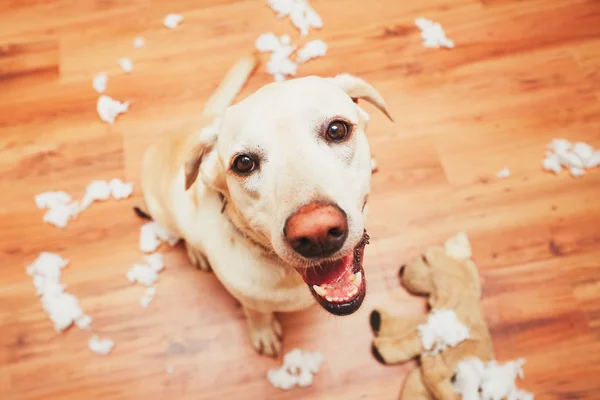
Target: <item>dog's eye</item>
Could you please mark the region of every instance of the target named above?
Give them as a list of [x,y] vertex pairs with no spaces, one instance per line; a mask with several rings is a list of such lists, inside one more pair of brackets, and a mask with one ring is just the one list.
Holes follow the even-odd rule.
[[328,139],[335,142],[340,141],[344,139],[348,136],[349,130],[347,123],[340,121],[334,121],[328,125],[326,134]]
[[243,154],[236,157],[233,163],[232,167],[235,172],[241,174],[247,174],[253,171],[256,167],[257,163],[248,155]]

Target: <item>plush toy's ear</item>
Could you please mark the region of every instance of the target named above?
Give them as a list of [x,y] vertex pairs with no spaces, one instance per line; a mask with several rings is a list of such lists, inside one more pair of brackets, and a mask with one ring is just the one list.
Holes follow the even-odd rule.
[[217,117],[212,124],[202,129],[195,138],[185,158],[184,164],[185,182],[185,189],[188,190],[194,183],[197,179],[202,162],[205,157],[215,146],[220,122]]
[[381,94],[369,83],[362,79],[349,74],[341,74],[329,79],[335,84],[348,94],[356,103],[359,98],[372,104],[382,112],[393,122],[393,119]]

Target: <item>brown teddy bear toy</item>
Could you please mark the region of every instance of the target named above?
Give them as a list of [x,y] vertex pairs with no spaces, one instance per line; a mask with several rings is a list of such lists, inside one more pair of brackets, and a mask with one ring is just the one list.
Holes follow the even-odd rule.
[[395,317],[377,308],[371,313],[370,321],[375,337],[373,344],[373,353],[378,360],[386,364],[403,363],[420,356],[420,367],[410,372],[404,384],[400,398],[404,400],[439,399],[437,400],[461,399],[460,395],[453,384],[455,378],[457,366],[461,361],[478,359],[483,363],[493,362],[494,354],[490,334],[480,306],[480,299],[482,294],[480,280],[477,268],[471,259],[470,245],[465,234],[458,234],[446,242],[445,248],[437,247],[429,248],[424,255],[401,268],[399,273],[402,285],[410,292],[417,295],[428,296],[428,304],[431,309],[429,316],[413,319]]

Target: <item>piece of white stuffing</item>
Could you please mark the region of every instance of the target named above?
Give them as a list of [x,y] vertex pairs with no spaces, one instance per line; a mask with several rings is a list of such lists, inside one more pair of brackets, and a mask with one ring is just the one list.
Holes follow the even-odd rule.
[[95,91],[99,93],[103,93],[106,89],[108,80],[108,77],[106,73],[102,72],[98,74],[93,78],[93,87]]
[[104,201],[110,198],[111,194],[111,190],[110,186],[108,182],[103,180],[94,180],[90,182],[86,188],[86,191],[81,201],[80,212],[86,209],[95,201]]
[[67,193],[63,191],[48,191],[36,195],[34,199],[37,207],[41,209],[46,209],[51,208],[56,205],[62,205],[70,203],[72,201],[72,197]]
[[418,326],[418,331],[424,348],[431,355],[435,355],[449,347],[453,347],[470,337],[470,329],[460,321],[456,315],[455,311],[447,309],[433,309],[429,315],[427,322]]
[[294,76],[297,72],[297,64],[288,57],[295,51],[296,46],[290,45],[291,40],[289,35],[276,36],[272,33],[264,33],[256,39],[255,45],[257,49],[262,52],[271,52],[271,56],[266,67],[268,73],[272,75],[276,81],[283,81],[288,76]]
[[571,176],[575,177],[575,178],[583,176],[585,174],[585,170],[582,168],[574,167],[570,167],[569,170]]
[[446,37],[446,35],[441,25],[428,19],[420,17],[414,20],[417,27],[421,30],[421,37],[423,40],[423,46],[427,48],[439,48],[444,47],[449,49],[454,48],[454,42]]
[[114,124],[116,117],[120,114],[127,112],[129,108],[129,101],[123,102],[117,101],[106,95],[102,95],[98,98],[97,105],[97,112],[101,120],[109,124]]
[[147,288],[145,293],[143,297],[140,300],[140,304],[143,308],[147,308],[152,301],[156,293],[156,288],[154,287],[151,287]]
[[167,28],[172,29],[176,28],[183,20],[184,18],[182,15],[170,13],[164,19],[163,23]]
[[144,47],[145,45],[145,39],[142,37],[137,37],[133,42],[133,47],[138,49]]
[[119,59],[119,64],[121,68],[125,73],[129,73],[133,71],[133,64],[131,59],[126,57]]
[[174,367],[170,365],[169,364],[166,368],[166,372],[169,374],[173,374],[174,372]]
[[76,218],[79,212],[79,202],[73,201],[70,195],[63,191],[50,191],[41,193],[35,196],[35,203],[38,208],[48,210],[43,217],[43,221],[60,228],[64,228],[70,220]]
[[32,276],[37,296],[41,297],[42,306],[48,315],[57,332],[62,332],[74,323],[82,329],[89,329],[91,322],[91,317],[84,314],[76,297],[71,294],[64,292],[65,286],[60,283],[61,270],[67,266],[69,262],[57,254],[48,252],[42,252],[34,262],[27,267],[27,273]]
[[314,374],[318,372],[323,361],[323,357],[321,353],[304,351],[299,349],[295,349],[285,354],[282,366],[277,369],[270,369],[267,373],[267,380],[275,387],[284,390],[289,390],[296,386],[303,387],[307,387],[311,385],[314,378]]
[[70,220],[76,218],[78,214],[86,209],[95,201],[100,201],[107,200],[111,195],[116,200],[127,198],[133,193],[133,183],[126,183],[116,178],[109,182],[101,180],[93,180],[87,187],[81,202],[73,201],[70,195],[63,191],[52,191],[41,193],[35,196],[35,203],[38,208],[48,210],[44,216],[43,221],[64,229]]
[[268,0],[268,4],[273,11],[277,13],[277,18],[289,17],[292,23],[300,32],[303,37],[308,35],[310,28],[323,28],[323,21],[317,12],[312,8],[307,0]]
[[511,173],[509,169],[510,168],[503,168],[497,173],[497,177],[500,179],[502,179],[510,177]]
[[515,381],[517,377],[523,378],[523,374],[522,367],[524,363],[523,359],[508,362],[501,364],[494,360],[484,364],[482,361],[476,358],[468,358],[458,363],[455,368],[455,376],[453,384],[456,391],[461,395],[463,400],[533,400],[534,396],[532,394],[517,388]]
[[145,264],[136,264],[128,270],[127,275],[127,279],[132,283],[138,283],[145,286],[150,287],[155,284],[158,280],[158,273],[152,269],[149,265]]
[[108,183],[112,197],[117,200],[125,199],[130,197],[133,192],[133,183],[127,183],[117,178],[114,178]]
[[162,226],[157,221],[153,221],[145,224],[141,227],[140,232],[139,247],[142,252],[150,253],[153,252],[157,249],[161,242],[166,242],[171,246],[175,245],[178,242],[180,238],[172,232]]
[[161,272],[164,268],[165,267],[164,262],[164,260],[162,254],[158,253],[154,253],[152,254],[144,257],[147,264],[153,271],[157,273]]
[[586,160],[592,156],[594,152],[594,151],[593,147],[586,143],[582,142],[575,142],[572,147],[572,151],[581,161]]
[[114,347],[114,341],[107,339],[100,339],[97,335],[93,335],[88,342],[88,346],[91,351],[97,354],[102,355],[106,355],[110,353]]
[[584,142],[578,142],[572,143],[566,139],[562,138],[554,138],[548,145],[548,151],[545,158],[542,163],[542,168],[547,171],[559,174],[563,167],[569,170],[570,174],[575,178],[583,176],[587,169],[591,169],[600,165],[600,151],[596,151],[592,146]]
[[262,34],[256,39],[255,43],[255,47],[261,52],[271,52],[275,51],[280,47],[281,43],[279,38],[273,33],[269,33]]
[[86,330],[90,329],[91,325],[92,319],[91,317],[87,315],[83,315],[75,321],[76,326],[82,330]]
[[461,232],[446,240],[444,245],[445,251],[449,256],[457,260],[462,261],[470,259],[472,256],[472,251],[470,242],[467,236],[464,232]]
[[554,172],[552,173],[558,174],[561,172],[562,168],[561,163],[558,156],[556,154],[552,153],[547,155],[542,164],[543,169],[547,171]]
[[298,63],[304,63],[312,59],[324,56],[327,52],[328,46],[324,41],[316,39],[308,42],[297,52],[296,61]]

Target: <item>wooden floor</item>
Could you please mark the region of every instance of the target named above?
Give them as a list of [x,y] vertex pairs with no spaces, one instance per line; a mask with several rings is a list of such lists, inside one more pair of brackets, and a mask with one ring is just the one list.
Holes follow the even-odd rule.
[[[90,180],[118,177],[139,182],[141,156],[147,143],[164,130],[195,115],[233,61],[249,50],[262,32],[290,33],[296,42],[300,36],[287,20],[277,21],[264,0],[169,1],[5,0],[0,5],[0,399],[327,399],[395,399],[410,365],[394,367],[380,366],[370,355],[369,311],[380,305],[404,314],[423,312],[423,302],[408,295],[396,280],[397,267],[426,248],[463,229],[470,236],[484,283],[484,306],[499,360],[526,357],[524,388],[536,393],[536,399],[600,399],[600,168],[578,179],[544,173],[540,167],[548,141],[556,137],[585,141],[600,148],[600,2],[596,0],[429,0],[407,1],[315,0],[311,3],[323,18],[325,27],[308,35],[328,42],[329,55],[300,67],[299,75],[351,72],[371,81],[383,94],[397,120],[393,125],[374,112],[369,136],[380,170],[374,175],[368,229],[372,239],[364,261],[370,290],[361,311],[347,318],[335,318],[316,308],[283,317],[286,351],[296,347],[323,352],[326,361],[312,388],[281,393],[266,382],[265,372],[280,362],[256,355],[248,342],[242,311],[211,274],[200,273],[190,266],[181,247],[163,249],[167,263],[154,302],[145,310],[138,303],[144,289],[129,284],[124,273],[142,257],[138,249],[139,220],[130,209],[140,191],[138,187],[130,200],[95,204],[64,230],[42,223],[43,212],[35,207],[32,196],[45,190],[65,190],[79,198]],[[87,350],[88,333],[75,328],[57,336],[42,308],[24,268],[42,251],[55,251],[72,261],[62,278],[93,320],[94,331],[117,342],[113,352],[104,358]],[[133,101],[131,110],[110,127],[97,118],[91,77],[102,70],[110,74],[108,95]],[[441,22],[457,47],[450,51],[423,48],[413,20],[421,15]],[[176,30],[166,30],[161,21],[168,12],[181,12],[186,19]],[[244,92],[244,96],[271,80],[263,65]],[[132,74],[121,73],[117,59],[130,56],[135,68]],[[146,47],[134,50],[132,40],[139,35],[146,37]],[[513,176],[501,181],[494,174],[508,166]]]

